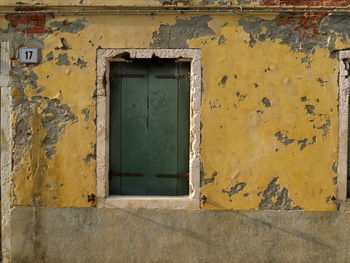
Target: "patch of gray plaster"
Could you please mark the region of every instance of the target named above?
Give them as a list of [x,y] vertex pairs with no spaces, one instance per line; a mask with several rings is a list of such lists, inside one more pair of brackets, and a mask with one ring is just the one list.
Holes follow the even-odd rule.
[[222,85],[225,85],[228,79],[228,76],[224,75],[226,76],[223,76],[220,82]]
[[221,45],[225,43],[226,41],[226,39],[224,35],[221,35],[218,39],[218,44]]
[[327,136],[329,130],[330,124],[331,126],[331,122],[328,118],[325,123],[318,127],[316,128],[319,129],[323,130],[323,136]]
[[79,69],[85,68],[83,67],[87,67],[87,62],[79,58],[78,59],[76,63],[75,64],[79,67],[81,68]]
[[271,107],[271,103],[269,99],[266,97],[265,96],[262,100],[262,102],[266,108],[267,108]]
[[89,121],[89,117],[90,111],[88,108],[86,108],[82,110],[81,113],[84,114],[84,121],[87,122]]
[[96,160],[96,153],[90,153],[82,160],[87,163],[93,161],[91,160]]
[[338,177],[336,176],[335,175],[332,179],[334,185],[337,185]]
[[14,97],[13,102],[13,111],[16,118],[14,140],[13,162],[15,166],[20,163],[25,152],[31,148],[33,132],[29,122],[33,117],[37,117],[38,109],[44,107],[41,105],[46,105],[41,114],[44,117],[40,120],[47,133],[47,135],[42,143],[45,149],[48,159],[51,159],[52,155],[56,152],[56,145],[58,138],[64,134],[66,126],[77,121],[77,119],[68,106],[60,103],[59,99],[52,99],[40,96],[27,97],[24,91],[25,87],[30,86],[39,94],[41,89],[37,85],[36,80],[38,79],[34,71],[27,71],[28,68],[22,67],[18,67],[11,70],[12,88],[17,90],[17,96]]
[[320,84],[321,88],[322,86],[323,88],[328,81],[325,80],[320,77],[316,79]]
[[336,161],[334,161],[332,165],[332,171],[335,173],[337,173],[338,165]]
[[310,144],[315,144],[317,142],[317,138],[318,137],[314,136],[313,135],[312,140]]
[[56,65],[61,66],[66,66],[70,65],[70,62],[67,54],[65,53],[63,54],[59,54],[59,56],[55,59],[57,60]]
[[303,210],[301,207],[297,206],[293,206],[293,201],[289,198],[288,194],[288,190],[284,187],[281,189],[280,185],[278,183],[277,185],[278,177],[275,177],[269,184],[266,189],[263,193],[263,197],[264,197],[259,204],[259,209],[264,210]]
[[55,50],[66,50],[71,49],[71,48],[68,42],[65,38],[60,38],[61,46],[59,47],[55,47]]
[[312,105],[305,105],[305,110],[308,112],[305,114],[314,115],[315,115],[315,111],[314,113],[315,107]]
[[[347,29],[350,22],[350,17],[346,15],[342,15],[336,14],[327,16],[319,21],[315,17],[315,21],[310,21],[318,30],[318,32],[314,33],[311,27],[303,27],[302,24],[305,19],[303,15],[287,14],[279,14],[278,16],[271,20],[264,19],[253,16],[245,17],[240,19],[239,23],[250,36],[249,45],[253,47],[257,41],[263,42],[268,40],[277,41],[282,44],[290,46],[293,51],[303,52],[307,54],[314,54],[316,47],[324,48],[328,48],[331,52],[335,50],[335,45],[338,37],[340,37],[341,41],[346,42],[350,36],[350,31]],[[332,52],[330,56],[334,56]],[[308,63],[310,61],[303,60]]]
[[227,195],[231,197],[233,195],[238,193],[244,189],[247,185],[248,184],[241,182],[243,183],[239,183],[232,187],[231,187],[229,191],[223,189],[222,192],[227,194]]
[[66,33],[70,33],[74,34],[77,33],[85,28],[85,24],[86,20],[84,19],[78,19],[74,21],[62,20],[64,21],[55,21],[49,24],[53,27],[54,27],[62,32]]
[[52,99],[40,97],[31,98],[33,101],[38,98],[38,102],[45,100],[49,106],[41,113],[45,116],[42,120],[43,125],[46,131],[47,131],[47,135],[43,141],[43,145],[46,150],[46,155],[49,160],[51,160],[53,155],[56,153],[56,145],[60,136],[62,136],[65,132],[65,127],[69,124],[74,123],[78,121],[77,117],[72,113],[68,105],[59,103],[61,102],[57,99]]
[[301,63],[306,64],[306,68],[310,69],[312,65],[312,60],[310,56],[308,55],[304,56],[306,57],[301,58]]
[[305,138],[301,140],[298,140],[298,145],[300,146],[300,150],[303,150],[308,144],[308,140],[309,139]]
[[275,138],[276,136],[277,140],[286,145],[288,145],[294,142],[294,139],[292,139],[288,138],[285,134],[284,136],[281,131],[279,131],[275,133]]
[[341,37],[341,41],[345,43],[349,38],[350,37],[350,33],[348,29],[348,26],[350,22],[350,17],[346,15],[334,15],[336,14],[328,16],[321,22],[320,28],[322,32],[332,32],[337,35]]
[[189,19],[176,19],[176,23],[174,25],[164,24],[160,25],[159,30],[153,33],[153,43],[150,44],[150,47],[155,48],[188,48],[187,40],[198,38],[200,37],[213,35],[216,33],[208,26],[208,22],[212,20],[211,16],[204,15],[206,16],[201,16],[193,17]]
[[210,183],[214,183],[216,178],[218,174],[216,173],[217,172],[213,173],[211,178],[203,178],[203,182],[202,186]]
[[300,98],[302,99],[300,100],[303,102],[305,102],[309,99],[305,96]]
[[[38,78],[36,74],[32,71],[24,71],[21,67],[18,71],[14,70],[11,73],[12,84],[13,83],[14,83],[14,87],[22,87],[22,85],[16,85],[23,82],[30,86],[38,95],[42,90],[42,88],[38,87],[37,82]],[[22,93],[21,95],[25,94],[24,93],[24,89],[19,91]]]
[[51,52],[46,55],[46,60],[48,61],[52,61],[54,58],[53,52]]
[[238,97],[239,101],[243,101],[247,96],[247,95],[242,94],[239,92],[237,92],[236,95]]

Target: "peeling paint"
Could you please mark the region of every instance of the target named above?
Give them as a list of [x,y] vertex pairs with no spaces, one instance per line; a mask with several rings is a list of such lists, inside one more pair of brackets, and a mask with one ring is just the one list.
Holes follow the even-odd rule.
[[300,150],[302,150],[306,147],[308,143],[308,139],[306,138],[305,138],[301,140],[298,140],[298,145],[300,146]]
[[61,46],[59,47],[55,47],[55,50],[67,50],[71,49],[71,48],[68,42],[65,38],[61,37],[63,38],[60,38]]
[[276,41],[286,45],[290,46],[291,50],[303,52],[307,54],[314,54],[316,48],[327,48],[331,51],[334,51],[336,45],[337,37],[341,37],[341,41],[346,42],[349,38],[349,32],[346,28],[350,19],[348,16],[336,15],[331,15],[327,16],[323,14],[307,17],[303,16],[303,14],[280,14],[271,20],[265,19],[252,16],[240,19],[239,23],[250,36],[249,45],[253,47],[257,41],[263,42],[269,40]]
[[80,58],[78,58],[77,62],[75,63],[79,68],[80,66],[80,69],[87,67],[87,62],[83,60]]
[[337,162],[333,162],[332,166],[332,170],[335,174],[336,172],[337,174],[338,164]]
[[87,108],[83,109],[81,112],[84,116],[84,121],[87,122],[89,121],[90,114],[90,110]]
[[217,173],[213,173],[211,177],[209,178],[204,178],[203,181],[203,185],[210,184],[208,183],[213,183],[215,182],[215,178],[219,175]]
[[46,55],[46,60],[48,61],[52,61],[54,58],[53,52],[51,52]]
[[223,45],[226,41],[226,39],[224,35],[221,35],[218,40],[218,44],[221,45]]
[[288,136],[282,134],[281,131],[279,131],[275,133],[275,136],[278,140],[279,141],[285,145],[288,145],[294,142],[294,139],[291,139],[287,137]]
[[208,26],[208,22],[213,19],[209,16],[199,16],[197,17],[193,17],[189,19],[176,19],[175,25],[164,24],[160,25],[159,30],[153,33],[153,43],[149,44],[151,48],[188,48],[187,40],[201,37],[206,36],[214,35],[216,33]]
[[226,76],[223,76],[220,82],[222,85],[225,85],[228,79],[228,76],[224,75]]
[[315,107],[312,105],[305,105],[305,108],[307,112],[306,114],[315,115],[315,111],[314,113]]
[[55,59],[57,60],[56,65],[61,66],[69,66],[70,64],[70,62],[67,54],[63,53],[65,54],[59,54],[59,56]]
[[71,33],[73,34],[83,30],[85,27],[86,20],[84,19],[79,19],[72,21],[70,21],[66,19],[67,20],[59,21],[55,21],[49,24],[53,27],[54,27],[64,33]]
[[305,102],[309,99],[305,96],[300,98],[302,99],[300,100],[303,102]]
[[234,186],[229,189],[231,190],[227,190],[229,191],[223,189],[222,192],[227,194],[230,198],[233,195],[238,193],[244,189],[247,185],[246,183],[239,183]]
[[322,130],[323,130],[323,136],[327,136],[329,129],[331,125],[331,121],[328,119],[327,119],[324,124],[316,128]]
[[[15,184],[13,200],[16,205],[74,206],[79,207],[93,206],[93,202],[88,202],[88,196],[96,191],[96,165],[94,145],[96,140],[96,49],[121,47],[148,48],[187,48],[200,49],[202,54],[201,141],[201,193],[207,197],[202,209],[216,209],[259,210],[263,192],[268,184],[279,189],[261,207],[288,208],[289,200],[293,199],[291,207],[301,207],[306,210],[331,211],[337,209],[333,202],[326,203],[326,196],[336,196],[336,178],[333,163],[337,163],[336,155],[338,118],[336,109],[338,92],[337,79],[339,64],[328,52],[340,48],[348,48],[348,38],[345,25],[347,20],[324,17],[322,21],[316,20],[310,24],[320,26],[315,30],[307,30],[300,22],[310,23],[309,18],[298,15],[275,14],[231,16],[221,15],[200,16],[180,14],[111,16],[64,16],[48,17],[42,34],[26,34],[22,31],[35,28],[4,24],[0,40],[11,40],[11,52],[12,66],[11,79],[13,89],[14,169],[13,180]],[[43,59],[39,65],[20,65],[16,56],[17,48],[27,46],[40,48]],[[234,201],[230,202],[229,193],[234,193],[237,181],[250,185],[234,195]],[[300,178],[300,183],[295,184],[295,178]],[[209,1],[216,5],[219,1]]]
[[90,153],[84,158],[84,162],[86,162],[87,163],[93,161],[91,160],[96,160],[96,154],[94,153]]
[[281,189],[280,185],[278,183],[277,185],[278,177],[275,177],[269,184],[263,194],[264,199],[262,199],[259,205],[259,208],[263,210],[303,210],[301,207],[297,206],[293,206],[293,201],[289,198],[288,194],[288,190],[284,187]]
[[266,97],[265,96],[262,100],[262,102],[266,108],[267,108],[271,107],[271,103],[269,99]]
[[[77,118],[71,111],[68,105],[63,104],[62,105],[58,99],[50,99],[44,98],[47,103],[47,107],[42,112],[43,116],[46,116],[42,119],[43,123],[43,127],[47,130],[47,135],[43,141],[43,145],[47,152],[46,153],[48,159],[52,159],[52,157],[56,151],[56,145],[59,137],[63,135],[65,131],[65,127],[69,124],[73,124],[73,123],[77,122]],[[31,101],[38,99],[38,101],[42,100],[41,96],[40,98],[33,97]]]

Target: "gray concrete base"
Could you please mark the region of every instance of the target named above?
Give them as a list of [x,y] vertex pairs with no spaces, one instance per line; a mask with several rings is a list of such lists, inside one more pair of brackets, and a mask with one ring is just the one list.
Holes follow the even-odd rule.
[[350,262],[350,212],[328,212],[274,211],[244,212],[230,211],[193,211],[102,209],[90,208],[86,209],[68,208],[33,208],[17,207],[11,211],[11,257],[13,263],[47,262],[52,263],[83,263],[148,262],[216,262],[311,262]]

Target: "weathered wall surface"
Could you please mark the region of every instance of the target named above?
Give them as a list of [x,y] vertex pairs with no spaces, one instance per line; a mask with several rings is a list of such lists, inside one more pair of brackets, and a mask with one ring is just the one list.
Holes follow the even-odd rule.
[[337,263],[348,262],[350,251],[349,247],[350,235],[349,228],[341,228],[350,224],[350,214],[346,212],[261,211],[257,212],[215,211],[128,210],[119,209],[115,210],[90,208],[81,209],[75,208],[17,208],[12,212],[13,222],[13,262],[20,263],[36,262],[65,263],[84,262],[88,263],[143,262],[277,262],[304,262]]
[[[11,245],[14,262],[34,262],[40,258],[41,262],[93,262],[102,257],[110,263],[118,256],[121,263],[131,252],[134,261],[140,260],[139,256],[145,255],[148,260],[162,261],[178,257],[179,250],[188,262],[213,261],[213,257],[228,260],[235,256],[235,262],[249,262],[247,255],[255,255],[253,262],[279,262],[287,259],[288,255],[297,255],[295,262],[346,262],[349,236],[348,226],[348,213],[336,212],[338,136],[338,67],[337,50],[350,48],[348,24],[350,19],[349,15],[319,13],[315,14],[294,13],[248,14],[241,15],[228,14],[108,15],[94,15],[76,16],[46,14],[0,15],[0,41],[11,41],[11,69],[13,147],[11,204],[14,208],[11,215]],[[202,52],[203,81],[201,115],[201,193],[205,198],[201,210],[285,210],[330,211],[322,213],[264,211],[254,212],[191,211],[101,210],[89,207],[97,205],[92,198],[96,193],[96,52],[97,48],[199,48]],[[24,46],[41,48],[41,62],[37,65],[20,65],[16,58],[17,49]],[[270,5],[294,3],[304,5],[304,1],[267,1],[237,1],[232,4],[253,4]],[[227,1],[170,1],[170,4],[217,5]],[[132,4],[169,5],[167,1],[122,1],[126,5]],[[114,1],[72,1],[64,4],[113,4]],[[35,1],[35,3],[58,4],[53,1]],[[11,0],[3,0],[1,4],[16,4]],[[350,1],[340,1],[339,5],[349,5]],[[321,1],[324,6],[335,2]]]
[[[11,40],[13,63],[12,76],[14,147],[12,204],[61,207],[84,207],[96,205],[87,197],[96,193],[96,174],[95,149],[96,141],[95,112],[96,48],[201,48],[203,55],[202,139],[201,145],[202,175],[202,193],[206,198],[203,209],[300,209],[312,211],[335,210],[336,183],[338,114],[337,107],[338,86],[337,81],[339,63],[333,51],[347,47],[348,34],[345,28],[349,18],[336,15],[328,16],[319,21],[313,17],[306,21],[318,22],[316,33],[300,26],[304,24],[304,15],[297,16],[281,14],[260,16],[208,15],[197,16],[183,15],[102,16],[94,15],[81,17],[40,15],[8,15],[2,18],[2,38]],[[41,64],[33,66],[25,66],[17,63],[14,55],[17,48],[22,46],[39,47],[42,51]]]

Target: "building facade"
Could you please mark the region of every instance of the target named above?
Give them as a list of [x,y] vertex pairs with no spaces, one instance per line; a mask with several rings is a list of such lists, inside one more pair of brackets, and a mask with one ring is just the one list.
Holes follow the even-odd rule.
[[[70,0],[66,1],[42,0],[21,2],[2,0],[0,6],[1,76],[1,177],[3,262],[330,262],[348,262],[350,255],[350,217],[347,200],[348,132],[348,82],[350,35],[350,1],[279,1],[275,0],[197,1],[130,0],[126,1],[89,0]],[[160,162],[162,167],[153,167],[141,174],[133,168],[141,165],[145,156],[147,165]],[[142,137],[140,125],[128,121],[133,118],[147,120],[147,134]],[[174,93],[156,88],[174,85]],[[182,97],[180,87],[186,87],[187,93]],[[147,150],[135,153],[135,149],[143,149],[143,141]],[[145,174],[155,173],[157,180]],[[129,171],[121,169],[129,165]]]

